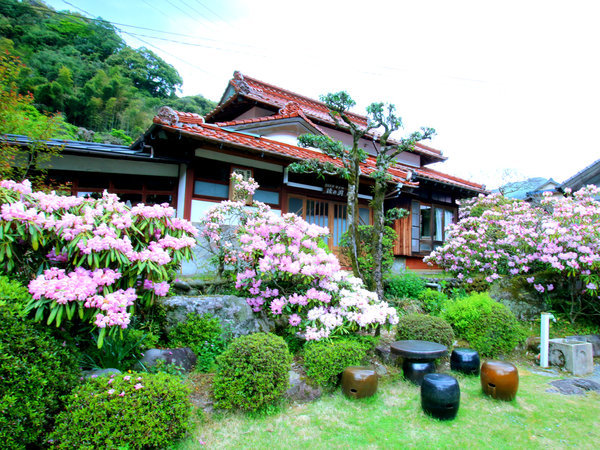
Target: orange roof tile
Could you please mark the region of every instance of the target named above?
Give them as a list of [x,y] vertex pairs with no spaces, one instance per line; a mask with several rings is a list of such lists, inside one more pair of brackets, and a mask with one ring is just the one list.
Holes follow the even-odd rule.
[[[206,115],[206,120],[210,121],[213,116],[217,113],[227,108],[237,97],[237,95],[242,95],[247,98],[281,108],[285,107],[289,102],[293,102],[297,104],[306,115],[311,118],[338,127],[338,123],[330,116],[328,108],[325,103],[317,101],[293,92],[289,91],[242,74],[238,71],[236,71],[233,79],[229,82],[236,89],[236,94],[217,106],[215,109]],[[446,160],[441,151],[417,142],[414,151],[432,157],[441,161]],[[367,117],[355,113],[347,112],[348,118],[361,127],[366,128],[368,123]],[[395,142],[392,138],[389,141],[390,145]],[[374,134],[367,135],[376,138]]]
[[[191,136],[218,143],[225,143],[235,146],[260,151],[274,155],[287,157],[296,160],[317,159],[325,162],[329,162],[341,167],[343,162],[316,151],[240,132],[224,129],[216,124],[206,124],[199,120],[200,116],[176,112],[178,116],[187,121],[176,123],[163,119],[158,116],[154,117],[153,122],[164,128],[183,132]],[[418,182],[410,181],[411,172],[415,172],[420,176],[444,183],[458,186],[472,191],[483,192],[483,186],[426,168],[416,168],[403,165],[398,163],[390,169],[390,173],[393,177],[393,181],[407,186],[418,187]],[[368,176],[375,171],[375,159],[372,155],[361,166],[362,173]]]

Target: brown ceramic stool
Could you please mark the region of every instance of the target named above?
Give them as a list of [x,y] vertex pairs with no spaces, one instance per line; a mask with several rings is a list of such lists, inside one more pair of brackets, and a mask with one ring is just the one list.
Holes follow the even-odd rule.
[[348,397],[357,399],[358,398],[370,397],[376,392],[378,383],[378,377],[375,371],[366,367],[357,367],[353,366],[345,369],[342,375],[342,379],[341,381],[343,393]]
[[514,399],[518,390],[519,378],[517,368],[511,363],[493,360],[482,363],[480,378],[482,387],[484,393],[496,399],[510,401]]

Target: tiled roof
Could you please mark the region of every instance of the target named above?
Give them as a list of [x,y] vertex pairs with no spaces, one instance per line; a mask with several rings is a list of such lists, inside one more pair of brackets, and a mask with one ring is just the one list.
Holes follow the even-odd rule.
[[[296,160],[316,159],[342,166],[341,161],[332,158],[320,152],[236,131],[224,129],[215,124],[207,124],[200,121],[188,122],[175,122],[156,116],[153,122],[167,129],[175,130],[185,133],[190,136],[217,143],[223,143],[238,147],[264,152],[272,155],[285,157]],[[472,191],[483,192],[483,186],[425,168],[414,168],[397,163],[390,171],[394,182],[402,183],[407,186],[418,187],[418,182],[410,181],[411,173],[416,173],[421,176],[443,183],[458,186]],[[367,176],[375,171],[375,157],[369,157],[366,162],[361,165],[362,172]],[[185,117],[180,113],[176,113],[180,118]]]
[[[236,70],[233,80],[230,80],[230,84],[235,88],[236,94],[226,100],[220,104],[212,111],[206,115],[206,120],[210,122],[216,114],[226,109],[239,96],[280,108],[291,102],[297,103],[305,114],[312,119],[335,126],[339,124],[329,115],[329,111],[325,103],[318,101],[309,98],[261,81],[256,79],[242,74]],[[441,151],[418,143],[415,146],[414,151],[428,156],[440,161],[446,160]],[[355,113],[347,112],[348,118],[361,127],[365,128],[368,122],[367,117]],[[392,144],[394,142],[391,138],[388,143]],[[377,138],[373,134],[368,135]]]
[[290,112],[286,112],[285,107],[281,109],[279,114],[270,116],[266,116],[255,118],[236,120],[225,122],[217,122],[216,125],[223,127],[245,125],[269,122],[277,120],[287,119],[299,117],[306,121],[311,126],[326,136],[328,134],[320,127],[307,117],[301,109],[293,110]]
[[447,174],[433,170],[427,167],[421,167],[419,168],[413,168],[418,178],[422,178],[427,179],[445,184],[453,185],[476,191],[482,193],[486,192],[485,186]]

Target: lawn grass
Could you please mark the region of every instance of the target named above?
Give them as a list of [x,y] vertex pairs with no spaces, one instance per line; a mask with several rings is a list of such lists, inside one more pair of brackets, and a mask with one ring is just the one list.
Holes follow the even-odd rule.
[[235,412],[216,414],[209,417],[194,432],[192,437],[176,446],[178,450],[202,448],[269,449],[389,448],[497,448],[597,448],[600,441],[600,395],[592,392],[582,396],[567,396],[546,392],[548,382],[555,379],[536,374],[519,366],[520,382],[517,398],[511,402],[497,401],[482,394],[479,378],[452,373],[459,381],[461,392],[461,405],[456,419],[444,422],[425,416],[420,405],[420,388],[395,376],[380,383],[378,392],[374,397],[361,400],[351,400],[343,396],[340,389],[309,404],[283,406],[278,413],[266,416],[251,415]]

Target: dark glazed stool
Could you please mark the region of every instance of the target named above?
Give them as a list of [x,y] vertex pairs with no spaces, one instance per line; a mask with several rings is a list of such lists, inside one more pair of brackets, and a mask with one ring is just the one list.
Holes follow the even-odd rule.
[[480,368],[480,360],[478,352],[476,350],[465,348],[456,348],[452,351],[450,360],[451,370],[461,372],[467,374],[479,374]]
[[437,343],[427,341],[413,340],[402,340],[392,343],[390,347],[391,352],[400,356],[404,359],[402,365],[404,377],[417,385],[421,385],[424,375],[436,372],[435,359],[443,356],[447,354],[447,347]]
[[378,377],[375,371],[366,367],[348,367],[343,372],[341,381],[343,393],[348,397],[353,398],[359,398],[370,397],[377,391],[378,381]]
[[517,368],[511,363],[493,360],[484,362],[481,368],[481,374],[480,376],[482,388],[484,393],[496,399],[510,401],[514,399],[518,390],[519,378]]
[[460,388],[456,379],[450,375],[433,373],[424,376],[421,388],[421,404],[425,413],[436,418],[443,420],[447,420],[455,418],[459,409],[460,399]]

